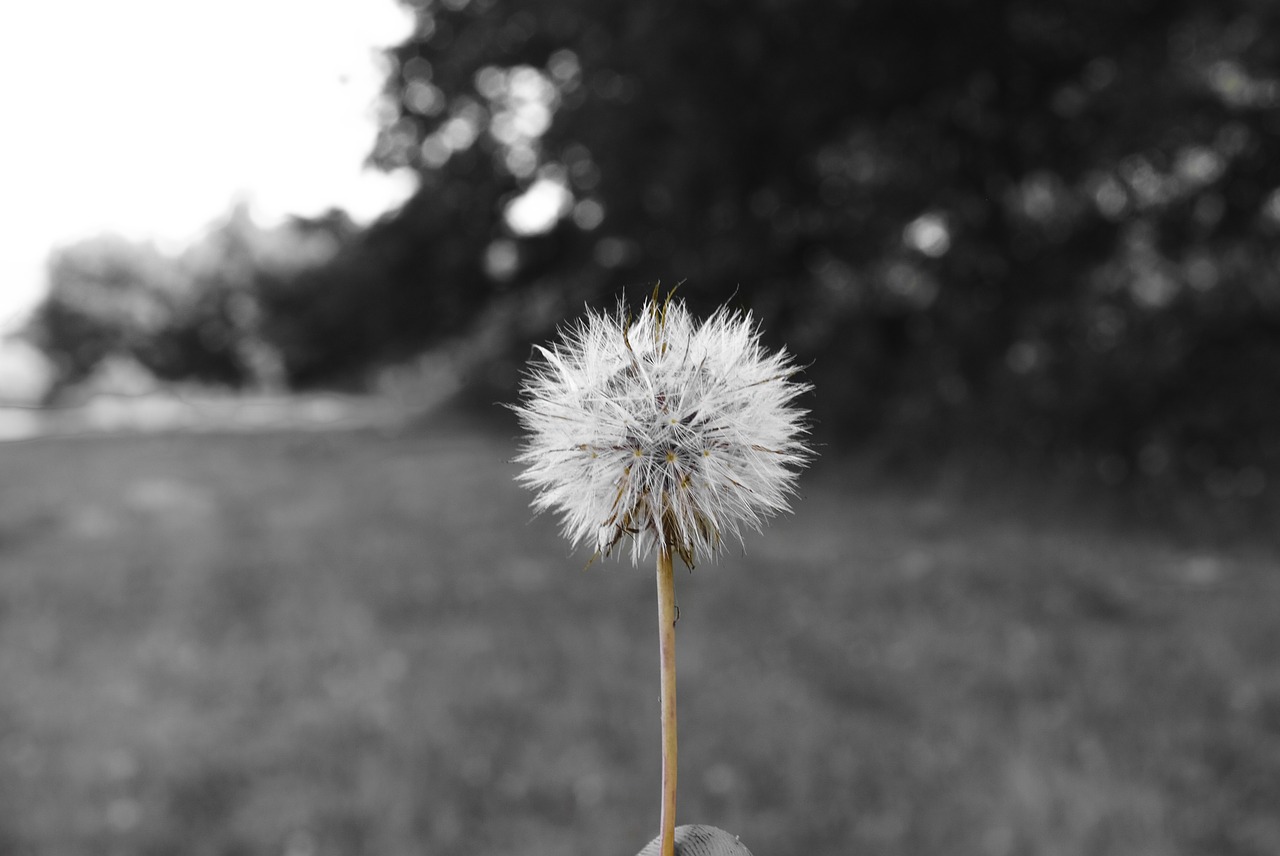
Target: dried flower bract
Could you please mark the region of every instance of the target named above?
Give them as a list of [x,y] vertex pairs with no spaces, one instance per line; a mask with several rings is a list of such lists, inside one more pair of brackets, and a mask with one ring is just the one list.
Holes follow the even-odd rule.
[[589,312],[531,360],[515,411],[528,434],[517,462],[526,465],[518,480],[537,491],[534,508],[559,512],[566,536],[606,556],[630,535],[634,562],[655,546],[680,557],[691,567],[696,557],[716,554],[726,536],[740,540],[743,523],[758,530],[766,517],[787,509],[798,470],[811,456],[804,442],[806,412],[793,403],[809,386],[794,379],[797,368],[789,353],[765,351],[750,315],[721,308],[699,325],[680,300],[654,297],[633,319],[621,303],[614,314]]

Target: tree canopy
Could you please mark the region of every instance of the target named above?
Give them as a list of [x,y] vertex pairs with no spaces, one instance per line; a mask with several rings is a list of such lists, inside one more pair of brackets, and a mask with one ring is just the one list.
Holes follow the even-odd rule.
[[[615,2],[416,0],[416,33],[391,52],[387,116],[372,158],[382,167],[418,170],[422,189],[398,220],[422,238],[421,255],[440,253],[419,284],[423,313],[475,311],[510,292],[608,300],[623,287],[684,281],[683,294],[708,305],[730,298],[761,315],[769,332],[812,361],[820,411],[830,424],[861,433],[892,424],[948,432],[966,431],[1049,451],[1081,442],[1154,473],[1174,465],[1210,469],[1277,455],[1275,383],[1280,379],[1280,53],[1277,7],[1250,0],[1217,3],[1157,0],[948,2]],[[543,221],[522,222],[517,205],[543,199]]]
[[294,383],[326,383],[376,362],[400,359],[452,337],[480,335],[487,344],[473,380],[510,389],[528,345],[587,302],[608,303],[622,290],[677,284],[696,309],[728,302],[752,309],[775,344],[785,342],[807,363],[823,428],[832,437],[974,438],[1050,456],[1104,456],[1112,472],[1239,474],[1259,462],[1280,463],[1280,403],[1280,81],[1280,8],[1260,0],[860,0],[655,0],[404,0],[417,21],[412,36],[389,51],[382,126],[370,158],[378,167],[416,171],[421,187],[400,211],[347,240],[329,262],[259,279],[255,289],[264,331]]

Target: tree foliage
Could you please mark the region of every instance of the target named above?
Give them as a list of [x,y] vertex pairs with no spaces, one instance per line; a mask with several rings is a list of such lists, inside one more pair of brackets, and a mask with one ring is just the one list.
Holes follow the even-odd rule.
[[[270,346],[293,384],[334,384],[455,337],[482,343],[474,381],[511,390],[528,345],[586,302],[607,304],[622,290],[676,284],[696,310],[730,301],[755,311],[774,344],[785,342],[812,366],[816,409],[829,439],[886,435],[918,441],[979,441],[1057,459],[1103,460],[1106,473],[1186,474],[1253,489],[1256,462],[1280,463],[1280,189],[1280,9],[1259,0],[860,0],[656,0],[403,0],[416,18],[413,35],[389,51],[382,126],[370,159],[383,169],[415,171],[420,188],[401,210],[361,231],[339,216],[298,228],[334,248],[318,263],[287,266],[254,260],[229,278],[206,270],[204,310],[184,309],[190,331],[214,328],[231,295],[251,294],[257,321],[245,328]],[[145,335],[131,326],[85,336],[57,281],[43,320],[73,375],[99,351]],[[244,373],[219,356],[216,341],[198,372]],[[166,364],[198,371],[192,355]]]
[[94,237],[55,250],[48,263],[48,291],[28,325],[27,334],[54,362],[55,382],[51,397],[84,380],[109,358],[131,359],[161,380],[180,380],[231,386],[283,384],[286,378],[277,343],[270,341],[261,295],[275,282],[295,280],[306,270],[328,263],[342,241],[341,224],[296,222],[271,231],[257,228],[245,207],[237,207],[207,235],[180,255],[167,254],[150,243],[136,243],[111,234]]
[[[1085,447],[1154,473],[1185,465],[1202,472],[1280,454],[1268,432],[1279,416],[1272,390],[1280,379],[1280,46],[1276,6],[1248,0],[1215,3],[1161,0],[945,2],[773,0],[629,3],[612,0],[413,0],[416,34],[392,51],[386,91],[391,107],[372,158],[383,167],[416,169],[423,187],[398,224],[420,238],[419,256],[446,255],[415,270],[419,312],[455,321],[503,296],[551,292],[605,301],[627,285],[685,281],[682,294],[708,305],[730,298],[757,311],[772,334],[812,361],[820,414],[831,431],[913,427],[913,436],[960,432],[1057,455]],[[531,235],[512,216],[514,203],[550,182],[572,195],[549,230]]]

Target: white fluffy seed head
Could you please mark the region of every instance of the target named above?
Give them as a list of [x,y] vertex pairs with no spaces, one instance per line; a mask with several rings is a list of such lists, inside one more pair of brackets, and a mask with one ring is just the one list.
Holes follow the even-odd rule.
[[515,410],[527,436],[516,462],[526,466],[517,480],[536,491],[533,507],[558,512],[567,538],[607,556],[629,535],[634,563],[655,547],[680,556],[691,568],[696,557],[716,555],[727,537],[741,541],[743,524],[759,531],[765,518],[787,509],[799,468],[812,457],[804,441],[806,411],[793,406],[796,398],[811,387],[793,379],[798,369],[789,353],[765,351],[750,315],[721,308],[699,325],[681,302],[649,300],[634,319],[621,302],[615,314],[589,312],[530,361]]

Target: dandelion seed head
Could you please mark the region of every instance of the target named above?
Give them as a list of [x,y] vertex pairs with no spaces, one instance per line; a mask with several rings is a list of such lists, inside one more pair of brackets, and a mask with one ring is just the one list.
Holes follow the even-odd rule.
[[768,517],[788,509],[799,468],[812,456],[804,441],[806,411],[795,406],[795,399],[811,387],[793,379],[798,369],[787,351],[767,352],[750,315],[722,308],[698,324],[680,300],[654,298],[633,319],[621,302],[614,313],[588,312],[547,347],[539,347],[527,368],[519,403],[513,406],[526,433],[517,462],[525,467],[517,480],[535,491],[534,508],[559,514],[566,537],[607,556],[629,538],[633,563],[657,548],[680,556],[691,568],[696,558],[717,555],[726,539],[742,541],[743,526],[759,530]]

